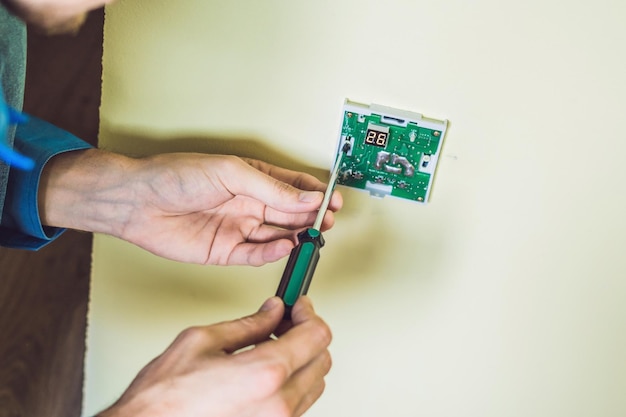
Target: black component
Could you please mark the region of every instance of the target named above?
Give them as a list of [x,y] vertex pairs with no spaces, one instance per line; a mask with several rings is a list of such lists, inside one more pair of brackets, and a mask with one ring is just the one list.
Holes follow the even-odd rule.
[[407,121],[406,120],[394,117],[383,115],[381,118],[381,122],[389,124],[392,124],[401,126],[405,126],[407,125]]

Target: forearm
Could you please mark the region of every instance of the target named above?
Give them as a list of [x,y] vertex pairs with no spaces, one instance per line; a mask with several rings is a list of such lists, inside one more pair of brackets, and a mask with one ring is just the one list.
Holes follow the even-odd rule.
[[135,190],[133,184],[136,179],[134,174],[137,168],[138,160],[96,149],[90,149],[64,153],[54,157],[47,164],[42,173],[38,198],[40,217],[44,225],[82,230],[120,236],[132,213]]

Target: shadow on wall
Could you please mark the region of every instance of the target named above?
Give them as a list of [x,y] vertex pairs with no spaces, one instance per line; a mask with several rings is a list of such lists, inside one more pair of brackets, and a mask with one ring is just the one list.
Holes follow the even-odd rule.
[[[397,224],[384,216],[370,213],[364,216],[358,221],[348,225],[338,220],[338,227],[349,227],[348,232],[340,235],[341,240],[329,240],[327,247],[333,248],[322,253],[322,263],[327,276],[316,277],[316,287],[326,292],[340,296],[349,293],[367,292],[366,287],[375,287],[392,293],[402,287],[404,292],[411,293],[418,288],[423,288],[433,283],[434,277],[440,276],[438,271],[445,268],[446,256],[445,258],[446,244],[445,237],[429,234],[417,234],[398,229]],[[356,211],[350,204],[351,198],[346,198],[346,209]]]
[[175,133],[170,135],[159,132],[127,132],[101,127],[100,138],[107,137],[106,144],[100,148],[134,157],[140,157],[162,153],[181,152],[197,152],[201,153],[234,155],[242,157],[257,159],[290,169],[309,173],[324,181],[328,178],[329,172],[323,169],[317,168],[305,163],[300,160],[266,144],[267,140],[243,135],[228,135],[216,136],[194,133],[185,134]]

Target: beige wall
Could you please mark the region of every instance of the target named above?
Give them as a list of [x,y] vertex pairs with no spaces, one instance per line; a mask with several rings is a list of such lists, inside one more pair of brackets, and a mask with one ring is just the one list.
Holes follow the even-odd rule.
[[[623,126],[626,103],[626,3],[621,0],[580,1],[400,0],[385,1],[123,0],[106,10],[101,143],[104,148],[135,154],[185,149],[267,156],[268,160],[323,175],[330,167],[345,98],[403,108],[451,121],[429,206],[422,206],[390,199],[378,200],[344,189],[345,206],[327,240],[310,294],[334,331],[333,366],[325,394],[308,416],[626,416],[626,162],[626,137]],[[162,260],[110,237],[96,236],[87,361],[86,415],[114,400],[143,365],[164,349],[182,327],[232,318],[252,312],[275,290],[285,262],[258,268],[225,268],[190,266]]]

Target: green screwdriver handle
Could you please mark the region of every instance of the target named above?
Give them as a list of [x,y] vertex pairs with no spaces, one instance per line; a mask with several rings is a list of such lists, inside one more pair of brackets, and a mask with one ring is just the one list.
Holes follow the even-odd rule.
[[299,244],[293,248],[291,252],[280,282],[276,295],[284,301],[285,307],[284,320],[290,320],[292,308],[299,296],[306,294],[312,279],[318,261],[320,257],[320,248],[324,246],[324,240],[320,231],[316,229],[310,228],[298,234]]

